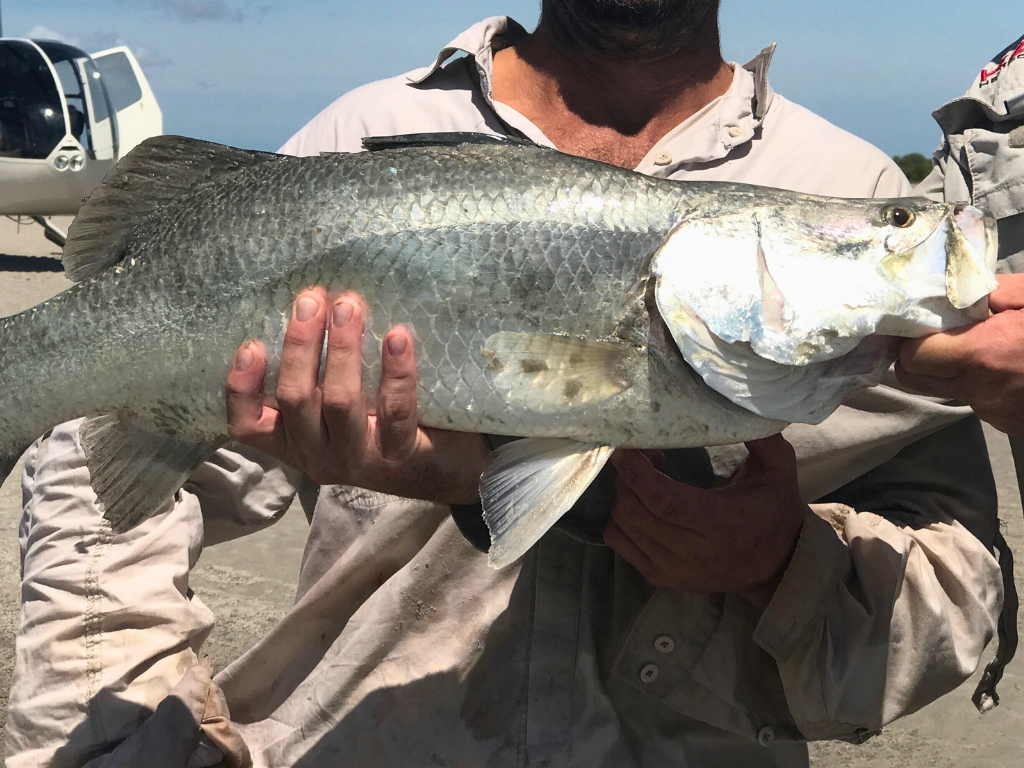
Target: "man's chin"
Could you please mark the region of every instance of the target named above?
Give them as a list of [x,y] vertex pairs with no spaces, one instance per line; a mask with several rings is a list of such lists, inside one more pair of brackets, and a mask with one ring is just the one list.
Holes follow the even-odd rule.
[[671,54],[688,46],[706,27],[712,15],[716,18],[720,0],[544,0],[544,13],[559,29],[563,36],[603,54],[626,58],[655,58]]

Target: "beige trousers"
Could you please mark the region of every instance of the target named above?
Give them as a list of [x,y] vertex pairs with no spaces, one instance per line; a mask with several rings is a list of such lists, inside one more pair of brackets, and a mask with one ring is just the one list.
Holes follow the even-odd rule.
[[28,450],[23,479],[24,509],[19,532],[22,573],[22,602],[7,720],[6,761],[8,768],[150,766],[176,768],[250,764],[247,750],[229,722],[223,696],[210,679],[210,668],[199,660],[200,647],[213,625],[213,615],[189,589],[189,571],[198,559],[203,543],[203,519],[197,497],[183,490],[159,514],[124,534],[114,535],[97,507],[78,438],[77,421],[59,426]]

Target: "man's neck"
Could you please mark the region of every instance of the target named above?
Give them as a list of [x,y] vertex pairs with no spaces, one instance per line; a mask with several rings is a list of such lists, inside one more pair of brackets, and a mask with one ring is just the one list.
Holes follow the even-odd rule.
[[728,90],[733,74],[721,57],[716,26],[696,38],[688,48],[656,60],[610,60],[558,39],[543,21],[533,34],[494,55],[493,98],[526,116],[562,151],[633,169],[666,133]]

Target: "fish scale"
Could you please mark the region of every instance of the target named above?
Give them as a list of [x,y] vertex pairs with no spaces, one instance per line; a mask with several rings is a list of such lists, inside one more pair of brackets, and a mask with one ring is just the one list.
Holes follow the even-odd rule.
[[[360,294],[369,309],[363,386],[372,398],[380,373],[379,344],[392,325],[405,324],[417,342],[419,418],[423,425],[539,439],[497,455],[481,486],[486,519],[492,531],[513,532],[514,547],[502,539],[491,562],[504,563],[541,529],[519,519],[548,521],[574,499],[607,458],[608,446],[670,448],[727,443],[767,436],[785,425],[773,408],[787,408],[815,418],[863,383],[885,355],[833,360],[812,342],[871,332],[884,320],[906,336],[969,322],[972,310],[942,305],[891,278],[870,288],[888,304],[844,312],[843,296],[825,302],[820,330],[804,345],[781,344],[791,315],[808,327],[807,300],[832,286],[792,284],[792,258],[814,258],[825,268],[854,266],[867,282],[898,273],[932,285],[915,260],[958,246],[958,294],[982,302],[986,277],[972,249],[992,250],[978,218],[956,240],[958,211],[925,201],[839,201],[733,184],[683,183],[658,179],[519,142],[461,135],[367,140],[371,152],[290,159],[173,137],[149,139],[122,161],[83,207],[69,234],[64,266],[77,285],[46,303],[0,322],[0,470],[9,468],[25,446],[56,423],[87,415],[82,441],[100,506],[117,527],[150,515],[227,436],[224,386],[236,349],[247,339],[259,339],[268,351],[268,389],[272,393],[291,306],[300,290],[313,285]],[[746,338],[768,350],[795,348],[808,359],[795,364],[757,357]],[[894,205],[908,207],[913,231],[897,232],[884,212]],[[899,270],[881,268],[889,256],[899,259]],[[772,280],[776,272],[791,282],[781,290]],[[888,244],[907,241],[897,254]]]

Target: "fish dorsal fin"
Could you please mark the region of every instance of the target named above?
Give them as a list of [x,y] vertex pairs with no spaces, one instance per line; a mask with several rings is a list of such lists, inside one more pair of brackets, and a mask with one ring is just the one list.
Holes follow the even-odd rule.
[[80,431],[80,437],[90,475],[91,484],[104,517],[117,534],[129,529],[156,513],[182,486],[192,472],[216,450],[223,441],[204,445],[191,443],[174,436],[145,430],[124,424],[114,415],[85,420]]
[[514,562],[535,544],[575,503],[602,469],[614,450],[611,446],[559,438],[527,438],[505,444],[492,452],[492,462],[481,478],[480,495],[484,519],[492,538],[487,560],[492,568],[500,569]]
[[514,145],[541,148],[541,146],[530,141],[498,134],[467,132],[437,132],[433,133],[419,133],[388,136],[375,136],[362,138],[362,147],[369,151],[376,151],[399,148],[441,146],[454,146],[466,144],[491,144]]
[[92,277],[119,262],[124,257],[124,245],[128,235],[151,214],[184,192],[215,177],[281,157],[270,153],[239,149],[179,136],[161,136],[148,139],[137,146],[109,172],[100,186],[87,198],[70,227],[63,255],[64,271],[69,279],[79,281]]

